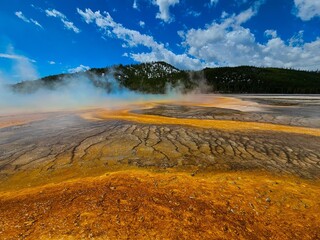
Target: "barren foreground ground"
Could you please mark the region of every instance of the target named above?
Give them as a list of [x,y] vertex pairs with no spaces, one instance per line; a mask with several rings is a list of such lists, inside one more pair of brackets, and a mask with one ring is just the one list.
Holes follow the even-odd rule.
[[266,96],[237,96],[221,97],[206,95],[171,102],[139,103],[117,109],[94,109],[82,111],[5,116],[0,117],[0,233],[1,239],[145,239],[320,239],[320,97],[296,96],[292,97]]

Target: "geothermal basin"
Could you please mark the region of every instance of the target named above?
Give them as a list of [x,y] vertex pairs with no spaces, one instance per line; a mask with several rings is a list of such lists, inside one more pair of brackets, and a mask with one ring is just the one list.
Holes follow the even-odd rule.
[[199,95],[131,101],[111,106],[107,103],[86,108],[49,111],[1,113],[0,120],[0,235],[2,239],[198,239],[320,239],[320,96],[314,95]]

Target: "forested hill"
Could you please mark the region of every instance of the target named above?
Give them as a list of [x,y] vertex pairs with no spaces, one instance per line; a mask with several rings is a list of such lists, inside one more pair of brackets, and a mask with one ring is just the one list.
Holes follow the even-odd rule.
[[246,66],[242,66],[238,67],[207,68],[203,70],[205,78],[208,84],[212,86],[215,91],[227,93],[270,93],[299,94],[320,93],[320,72],[314,72],[294,70],[290,69],[272,68],[262,68]]
[[206,92],[232,93],[272,93],[295,94],[313,94],[320,93],[320,72],[316,71],[304,71],[288,69],[274,68],[263,68],[247,66],[233,67],[207,68],[200,71],[186,71],[180,70],[169,64],[164,62],[147,63],[130,65],[119,65],[111,67],[101,68],[93,68],[84,72],[69,74],[63,74],[45,77],[38,80],[22,82],[11,86],[15,92],[28,93],[44,88],[53,90],[58,88],[71,82],[77,84],[77,81],[89,80],[95,87],[102,88],[110,92],[116,83],[118,87],[127,88],[131,90],[146,93],[165,93],[167,86],[178,87],[186,92],[201,86],[206,86]]

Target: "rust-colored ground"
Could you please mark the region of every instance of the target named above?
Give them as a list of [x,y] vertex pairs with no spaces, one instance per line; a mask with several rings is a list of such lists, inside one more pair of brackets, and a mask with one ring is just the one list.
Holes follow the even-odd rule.
[[0,231],[1,239],[152,239],[320,239],[320,204],[318,198],[320,194],[319,183],[310,182],[296,178],[284,177],[277,177],[262,173],[224,173],[194,177],[181,173],[155,173],[139,170],[124,171],[93,178],[86,178],[63,183],[3,194],[0,198]]
[[[82,119],[83,123],[74,118],[61,120],[61,132],[53,133],[47,129],[57,120],[41,114],[24,118],[14,116],[0,119],[2,138],[0,156],[4,156],[0,168],[0,239],[274,239],[320,239],[320,207],[319,156],[316,150],[320,134],[319,128],[310,128],[306,125],[298,126],[281,125],[274,122],[257,122],[179,118],[130,112],[134,109],[149,108],[157,104],[141,104],[116,110],[94,110],[77,112],[87,121],[100,121],[92,126]],[[206,106],[220,106],[244,110],[247,106],[256,110],[259,105],[229,98],[217,98],[215,103],[201,103],[208,96],[202,96],[197,103],[184,102],[183,105]],[[4,130],[5,127],[19,125],[30,122],[29,127]],[[256,162],[271,168],[248,168]],[[275,139],[276,143],[260,140],[260,135]],[[157,164],[167,159],[168,163],[178,162],[174,166]],[[42,125],[31,123],[48,117]],[[35,130],[49,135],[32,135]],[[206,160],[214,165],[201,165]],[[284,148],[284,152],[278,152],[276,147]],[[237,146],[244,141],[243,148]],[[113,123],[108,120],[122,120]],[[229,166],[227,160],[233,158]],[[271,169],[280,169],[277,173]],[[312,138],[313,144],[307,143]]]

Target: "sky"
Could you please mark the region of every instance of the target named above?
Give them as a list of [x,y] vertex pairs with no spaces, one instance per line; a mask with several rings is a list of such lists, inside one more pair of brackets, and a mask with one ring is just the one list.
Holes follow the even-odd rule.
[[210,67],[250,65],[252,66],[279,67],[312,70],[320,70],[320,0],[116,0],[70,0],[66,1],[32,0],[0,0],[0,80],[12,83],[62,73],[75,72],[97,67],[104,67],[119,64],[127,64],[156,61],[165,61],[181,69],[195,70]]

